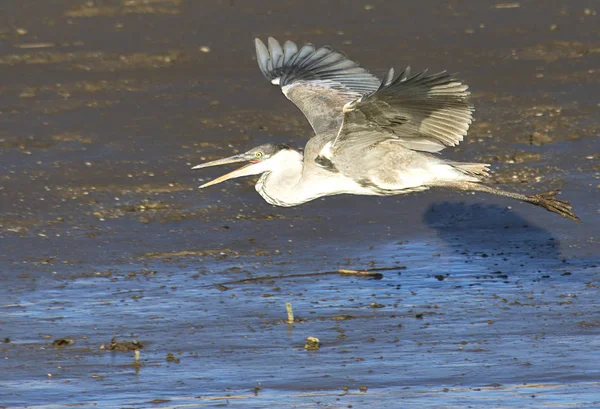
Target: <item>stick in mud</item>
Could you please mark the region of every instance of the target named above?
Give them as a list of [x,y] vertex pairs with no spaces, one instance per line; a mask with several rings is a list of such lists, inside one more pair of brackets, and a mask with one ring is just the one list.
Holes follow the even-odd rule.
[[285,275],[274,276],[270,275],[256,277],[219,283],[212,284],[208,286],[215,286],[219,289],[224,291],[229,289],[226,285],[258,283],[265,280],[284,279],[289,279],[307,277],[311,277],[331,275],[354,276],[359,276],[378,279],[382,279],[383,275],[377,272],[366,270],[339,269],[336,271],[331,271],[315,273],[309,273]]
[[342,269],[338,269],[338,274],[343,275],[349,275],[370,276],[375,276],[378,274],[367,270],[360,270]]
[[286,302],[286,306],[287,316],[288,317],[286,322],[289,324],[293,324],[294,322],[294,316],[293,312],[292,305],[290,302]]

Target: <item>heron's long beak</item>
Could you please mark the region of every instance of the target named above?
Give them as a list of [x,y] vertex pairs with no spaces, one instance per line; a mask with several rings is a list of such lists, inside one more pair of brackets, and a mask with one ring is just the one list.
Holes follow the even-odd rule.
[[[254,174],[254,172],[248,170],[250,167],[256,163],[249,163],[249,164],[217,178],[202,185],[198,188],[203,188],[211,186],[225,181],[230,179]],[[228,164],[248,161],[248,159],[244,154],[239,154],[226,158],[220,159],[213,161],[205,163],[192,167],[192,169],[199,169],[208,167],[217,166]]]

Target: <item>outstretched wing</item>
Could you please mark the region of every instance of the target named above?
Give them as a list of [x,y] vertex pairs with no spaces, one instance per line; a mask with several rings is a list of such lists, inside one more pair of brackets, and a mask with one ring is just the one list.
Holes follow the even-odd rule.
[[431,152],[437,152],[448,146],[454,146],[462,141],[472,121],[473,108],[468,101],[468,86],[445,72],[429,75],[425,71],[410,77],[410,68],[406,68],[395,80],[386,80],[377,91],[370,95],[353,101],[344,107],[344,120],[334,141],[323,148],[322,156],[330,157],[342,149],[350,147],[356,148],[365,147],[384,140],[396,140],[408,149]]
[[343,120],[343,106],[366,94],[370,94],[379,89],[381,81],[359,65],[342,54],[333,50],[328,46],[317,49],[310,42],[299,49],[296,44],[290,41],[285,42],[283,47],[272,36],[268,40],[268,47],[259,39],[255,40],[257,60],[262,73],[275,85],[280,85],[285,96],[303,112],[317,135],[329,132],[337,132]]

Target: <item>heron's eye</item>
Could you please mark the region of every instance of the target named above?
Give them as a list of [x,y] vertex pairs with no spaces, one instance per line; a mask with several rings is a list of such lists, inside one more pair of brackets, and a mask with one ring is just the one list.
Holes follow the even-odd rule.
[[255,155],[256,158],[261,158],[263,155],[263,153],[259,151],[260,152],[256,152]]

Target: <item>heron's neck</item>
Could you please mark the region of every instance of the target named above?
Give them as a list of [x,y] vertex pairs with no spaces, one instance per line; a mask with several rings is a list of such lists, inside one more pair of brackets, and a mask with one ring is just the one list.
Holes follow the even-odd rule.
[[300,152],[293,150],[284,150],[277,154],[277,160],[272,164],[271,169],[262,174],[255,187],[258,193],[269,203],[274,205],[287,207],[297,205],[313,199],[304,190],[301,185],[303,169],[303,156]]

